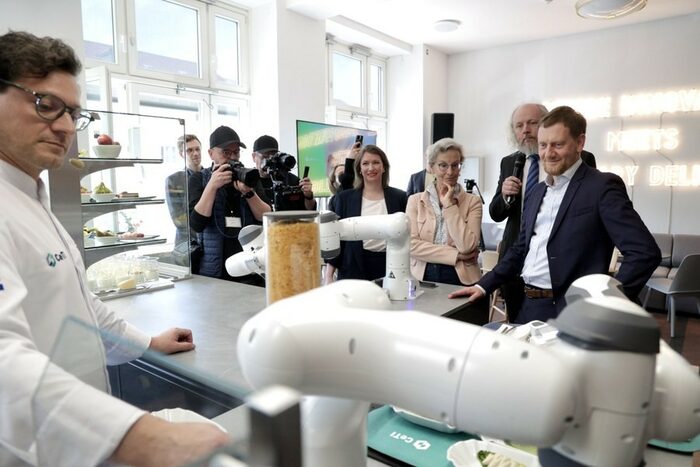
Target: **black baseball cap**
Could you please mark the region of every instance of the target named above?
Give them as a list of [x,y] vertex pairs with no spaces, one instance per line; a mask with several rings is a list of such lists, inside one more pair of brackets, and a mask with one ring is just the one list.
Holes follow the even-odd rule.
[[210,136],[210,148],[218,147],[223,148],[233,143],[237,143],[243,148],[247,148],[245,144],[241,142],[239,137],[237,133],[231,128],[226,126],[219,126]]
[[278,152],[279,148],[278,141],[273,137],[268,135],[264,135],[256,139],[254,143],[253,152],[263,153],[272,152]]

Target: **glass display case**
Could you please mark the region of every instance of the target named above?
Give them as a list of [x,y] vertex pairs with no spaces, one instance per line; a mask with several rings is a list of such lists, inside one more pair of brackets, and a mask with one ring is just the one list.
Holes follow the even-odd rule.
[[69,160],[61,169],[49,171],[49,190],[52,209],[81,250],[88,272],[89,287],[96,292],[125,291],[152,286],[160,277],[183,278],[190,274],[190,240],[185,159],[179,154],[178,141],[184,139],[185,129],[184,119],[103,111],[91,111],[93,121],[69,151]]

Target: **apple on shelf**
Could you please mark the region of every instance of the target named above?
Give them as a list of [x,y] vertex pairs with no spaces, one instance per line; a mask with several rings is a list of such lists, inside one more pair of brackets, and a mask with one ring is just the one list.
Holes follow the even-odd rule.
[[114,158],[118,157],[121,150],[121,146],[118,142],[113,140],[111,136],[107,134],[96,134],[95,137],[98,144],[93,149],[97,157],[104,158]]
[[107,134],[101,134],[97,136],[97,143],[100,145],[111,145],[115,144],[111,136]]

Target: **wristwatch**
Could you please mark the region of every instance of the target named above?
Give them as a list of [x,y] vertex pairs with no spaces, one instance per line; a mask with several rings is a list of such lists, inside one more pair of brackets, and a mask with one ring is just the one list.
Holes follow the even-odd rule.
[[255,196],[255,191],[253,190],[250,191],[242,194],[242,196],[243,198],[248,199],[253,198],[251,197]]

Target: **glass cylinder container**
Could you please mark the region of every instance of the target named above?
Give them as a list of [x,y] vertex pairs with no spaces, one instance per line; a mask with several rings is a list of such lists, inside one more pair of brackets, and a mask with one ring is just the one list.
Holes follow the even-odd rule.
[[265,235],[266,257],[266,292],[268,305],[280,300],[320,286],[321,280],[321,266],[319,220],[319,213],[312,211],[279,211],[264,214],[263,219]]

